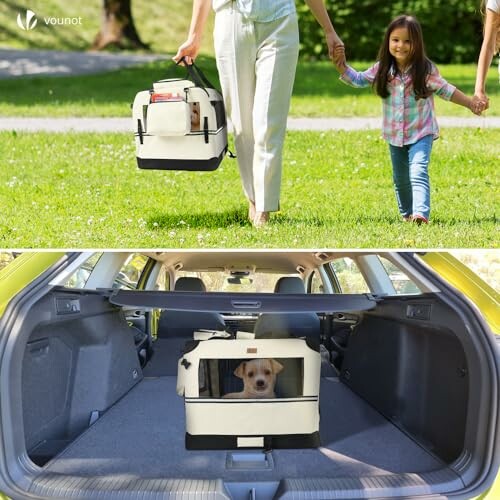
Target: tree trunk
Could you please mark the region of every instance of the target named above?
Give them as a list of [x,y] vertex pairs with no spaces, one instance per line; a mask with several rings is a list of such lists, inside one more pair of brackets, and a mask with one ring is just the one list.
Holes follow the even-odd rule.
[[131,11],[131,0],[103,0],[102,20],[100,30],[95,38],[91,48],[93,50],[101,50],[108,47],[114,47],[120,49],[138,49],[136,48],[149,49],[148,45],[142,42],[136,30]]

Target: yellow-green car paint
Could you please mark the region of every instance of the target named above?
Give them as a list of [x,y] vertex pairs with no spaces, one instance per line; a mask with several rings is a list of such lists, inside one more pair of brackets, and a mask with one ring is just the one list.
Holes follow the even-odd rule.
[[497,474],[497,478],[492,487],[488,491],[477,497],[473,500],[496,500],[500,499],[500,478],[499,474]]
[[7,305],[13,297],[22,290],[30,283],[65,255],[65,252],[24,252],[3,269],[0,272],[0,316],[2,316]]
[[445,252],[428,252],[420,257],[446,281],[456,288],[474,302],[495,334],[500,334],[500,294],[491,287],[473,272],[464,264],[456,258],[450,254]]

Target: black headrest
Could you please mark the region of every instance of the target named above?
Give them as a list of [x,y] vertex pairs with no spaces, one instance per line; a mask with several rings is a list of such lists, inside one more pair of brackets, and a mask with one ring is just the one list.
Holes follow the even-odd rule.
[[205,292],[206,288],[203,282],[200,278],[196,277],[179,277],[176,282],[174,288],[175,291],[186,291],[201,292]]
[[298,277],[280,277],[276,283],[274,292],[279,293],[298,294],[305,293],[305,288],[303,280]]

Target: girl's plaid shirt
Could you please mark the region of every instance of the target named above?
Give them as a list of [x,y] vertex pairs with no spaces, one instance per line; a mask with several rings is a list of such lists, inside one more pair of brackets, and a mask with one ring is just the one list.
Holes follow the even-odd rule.
[[[432,93],[428,98],[416,100],[411,79],[408,72],[401,74],[393,69],[388,84],[389,96],[383,99],[383,138],[393,146],[402,146],[415,143],[421,138],[431,134],[437,139],[439,130],[435,116],[433,95],[434,93],[446,100],[450,100],[456,88],[441,77],[436,67],[432,64],[432,69],[427,79],[427,87]],[[377,63],[364,72],[358,72],[349,66],[345,72],[341,75],[340,80],[347,84],[357,88],[370,86],[375,78],[379,63]]]

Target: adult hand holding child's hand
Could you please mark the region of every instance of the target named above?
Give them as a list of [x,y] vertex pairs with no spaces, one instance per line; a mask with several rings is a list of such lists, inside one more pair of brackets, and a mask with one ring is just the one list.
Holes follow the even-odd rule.
[[471,109],[472,112],[477,115],[481,115],[481,113],[489,107],[489,100],[485,95],[483,96],[474,95],[472,98]]
[[345,73],[346,67],[345,48],[344,45],[337,45],[334,50],[333,57],[333,61],[337,70],[341,73]]

